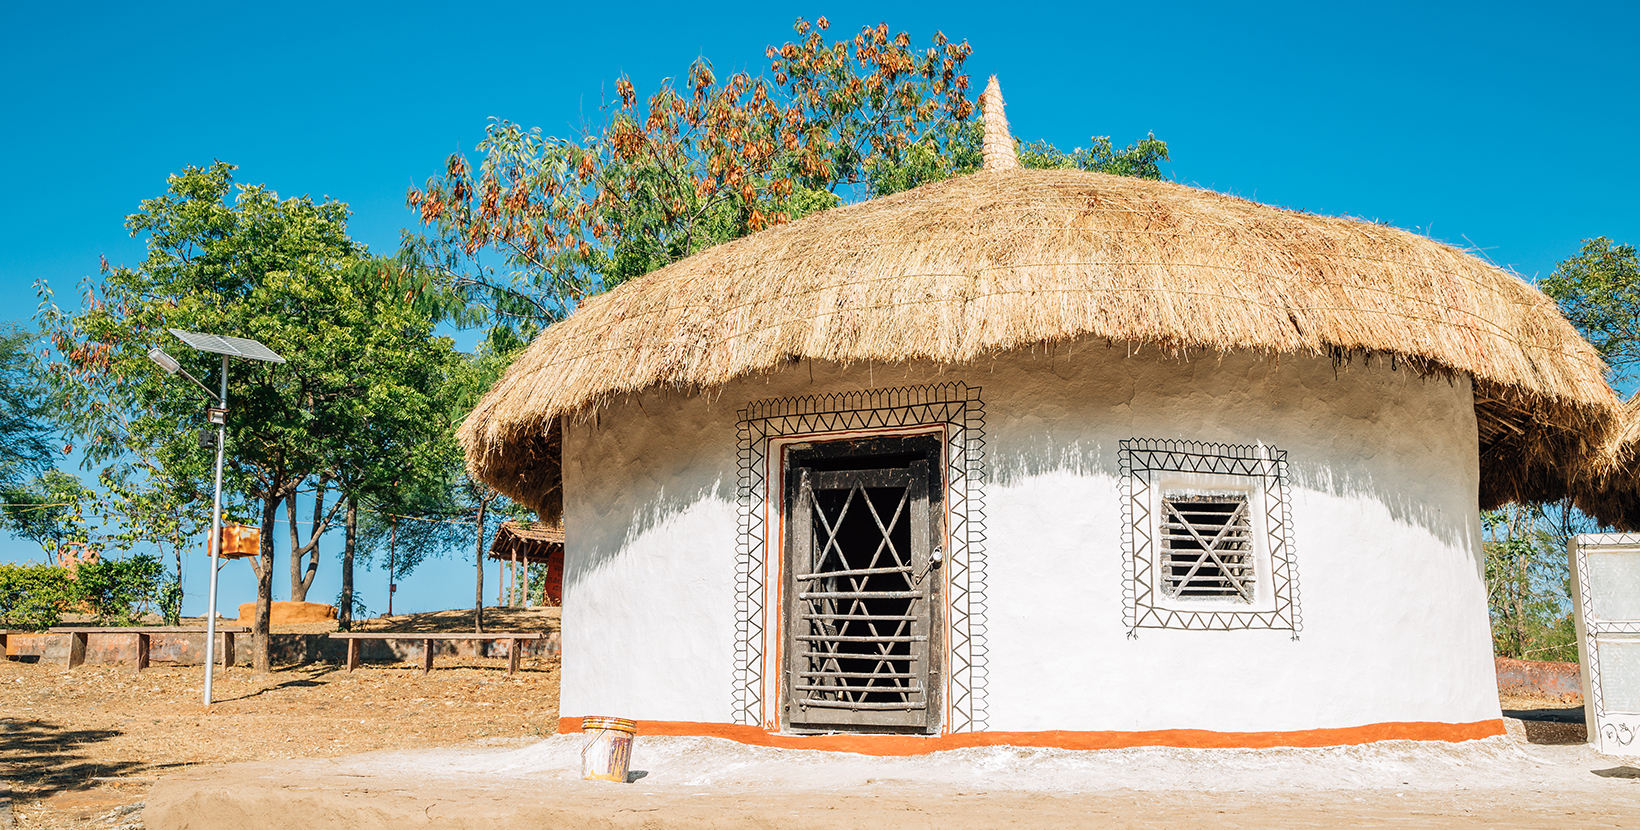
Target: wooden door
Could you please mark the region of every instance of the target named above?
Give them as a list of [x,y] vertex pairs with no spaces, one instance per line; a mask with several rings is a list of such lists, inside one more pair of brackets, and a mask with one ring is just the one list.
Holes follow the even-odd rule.
[[939,632],[940,582],[934,521],[930,508],[928,460],[914,460],[903,466],[876,469],[828,470],[793,467],[788,478],[785,631],[785,726],[796,731],[927,732],[937,729],[940,640]]

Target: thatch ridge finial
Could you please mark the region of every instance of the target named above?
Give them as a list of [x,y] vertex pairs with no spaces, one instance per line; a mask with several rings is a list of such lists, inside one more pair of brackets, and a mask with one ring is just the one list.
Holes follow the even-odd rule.
[[993,74],[981,98],[981,106],[984,129],[982,148],[983,170],[1006,170],[1020,167],[1004,111],[1004,103],[997,78]]

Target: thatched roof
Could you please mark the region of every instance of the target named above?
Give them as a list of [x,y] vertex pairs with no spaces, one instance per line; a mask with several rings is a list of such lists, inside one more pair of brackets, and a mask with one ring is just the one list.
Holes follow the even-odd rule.
[[562,526],[538,522],[523,522],[508,520],[500,525],[489,549],[488,556],[493,559],[506,560],[513,558],[531,562],[550,562],[554,555],[561,555],[565,537]]
[[1624,404],[1622,415],[1612,429],[1608,431],[1605,441],[1590,464],[1588,473],[1576,489],[1575,500],[1578,507],[1606,524],[1629,531],[1640,530],[1640,481],[1640,393]]
[[992,169],[825,212],[718,246],[594,297],[535,339],[460,428],[471,473],[549,517],[560,505],[558,465],[559,419],[652,387],[702,391],[803,358],[841,363],[927,360],[954,365],[1004,351],[1077,338],[1156,344],[1166,349],[1302,353],[1344,359],[1379,357],[1423,371],[1471,376],[1481,436],[1481,503],[1544,500],[1566,495],[1617,417],[1619,402],[1604,379],[1602,359],[1544,295],[1516,276],[1442,243],[1388,225],[1288,211],[1183,185],[1078,171],[1040,171],[995,164]]

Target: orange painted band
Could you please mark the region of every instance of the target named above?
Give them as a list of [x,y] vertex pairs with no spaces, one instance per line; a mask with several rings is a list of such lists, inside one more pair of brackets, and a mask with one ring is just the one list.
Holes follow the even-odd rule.
[[[782,735],[748,725],[638,720],[638,735],[717,737],[753,745],[798,749],[829,750],[881,756],[908,756],[976,746],[1020,746],[1071,749],[1108,749],[1153,746],[1196,748],[1320,747],[1359,744],[1385,740],[1462,741],[1506,734],[1501,718],[1470,723],[1396,722],[1349,727],[1277,732],[1223,732],[1187,729],[1140,731],[1055,731],[958,733],[925,737],[890,735]],[[561,734],[580,732],[581,718],[562,716],[557,730]]]

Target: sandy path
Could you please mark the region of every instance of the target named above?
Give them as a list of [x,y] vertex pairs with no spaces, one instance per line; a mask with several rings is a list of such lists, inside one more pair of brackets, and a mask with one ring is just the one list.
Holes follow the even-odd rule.
[[1399,742],[1326,749],[1236,750],[1143,749],[1088,752],[979,747],[904,759],[752,747],[710,738],[640,738],[633,760],[637,781],[624,785],[580,781],[578,736],[559,736],[514,746],[376,753],[304,764],[251,764],[190,772],[158,783],[148,799],[147,827],[158,830],[257,825],[265,828],[384,827],[492,828],[589,827],[844,827],[858,823],[874,828],[1090,827],[1494,827],[1571,828],[1640,827],[1640,770],[1578,746],[1523,746],[1506,737],[1455,744]]

